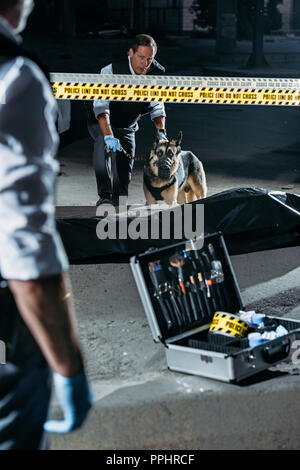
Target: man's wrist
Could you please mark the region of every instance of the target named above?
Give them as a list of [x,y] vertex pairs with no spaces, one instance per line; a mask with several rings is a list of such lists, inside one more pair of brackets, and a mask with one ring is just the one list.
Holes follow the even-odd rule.
[[158,132],[160,136],[163,140],[167,140],[167,133],[165,129],[158,129]]
[[67,378],[73,377],[77,375],[84,367],[82,355],[78,345],[75,344],[70,346],[67,356],[62,359],[57,357],[55,361],[50,365],[53,371]]

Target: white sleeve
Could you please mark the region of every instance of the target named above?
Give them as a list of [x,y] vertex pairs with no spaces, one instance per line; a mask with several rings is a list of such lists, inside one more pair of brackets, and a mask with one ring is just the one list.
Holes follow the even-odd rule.
[[[93,104],[94,112],[96,118],[101,114],[105,113],[109,114],[109,100],[103,100],[99,99],[101,100],[93,100]],[[101,70],[100,74],[104,74],[111,75],[113,74],[112,65],[113,64],[109,64],[109,65],[101,69]]]
[[151,109],[150,114],[151,120],[152,120],[157,117],[162,116],[166,117],[166,114],[164,104],[163,102],[150,102],[149,105]]
[[56,230],[54,193],[58,164],[54,158],[58,144],[58,138],[55,126],[56,104],[50,86],[39,68],[30,60],[19,57],[14,59],[4,77],[0,75],[5,88],[5,104],[0,105],[0,268],[2,276],[7,279],[29,280],[56,274],[68,268],[68,261],[60,238]]

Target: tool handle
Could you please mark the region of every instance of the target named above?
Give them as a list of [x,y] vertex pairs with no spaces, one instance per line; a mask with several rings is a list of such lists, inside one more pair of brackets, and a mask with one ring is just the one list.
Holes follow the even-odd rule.
[[181,313],[181,317],[183,321],[184,324],[186,324],[188,323],[185,313],[184,315],[185,311],[183,300],[183,295],[181,294],[180,293],[177,297],[178,305],[179,303]]
[[[199,274],[195,277],[197,282],[197,289],[198,295],[199,293],[198,299],[200,302],[202,307],[201,312],[205,312],[204,316],[211,316],[212,314],[210,305],[206,293],[206,289],[204,281],[203,281],[201,273],[197,273]],[[201,276],[201,280],[199,279],[199,275]],[[203,302],[201,302],[201,299],[203,299]]]
[[224,275],[222,263],[221,261],[216,259],[216,255],[215,250],[211,242],[208,246],[209,252],[212,258],[211,264],[212,270],[212,277],[216,290],[218,297],[219,302],[221,309],[230,310],[230,301],[228,298],[226,288],[224,285]]
[[188,293],[191,306],[193,314],[195,321],[199,320],[198,319],[198,314],[196,306],[194,301],[193,292],[189,291]]
[[202,299],[202,293],[197,290],[195,292],[197,301],[199,306],[200,313],[202,318],[204,318],[208,316],[208,311],[204,301]]
[[181,314],[178,307],[175,299],[173,294],[170,295],[170,300],[173,307],[173,310],[177,320],[178,325],[181,327],[183,323],[182,319]]
[[183,295],[183,302],[184,310],[186,314],[187,318],[190,323],[193,321],[191,315],[187,299],[187,296],[185,295]]
[[160,295],[157,294],[156,297],[157,300],[161,310],[162,314],[167,325],[168,329],[171,329],[173,325],[173,324],[171,320],[167,310],[164,304],[164,302]]

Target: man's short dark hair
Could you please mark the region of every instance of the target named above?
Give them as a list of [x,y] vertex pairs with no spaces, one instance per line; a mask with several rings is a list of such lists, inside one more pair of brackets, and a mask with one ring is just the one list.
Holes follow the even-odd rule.
[[157,44],[155,40],[150,35],[144,34],[140,34],[136,36],[135,37],[132,42],[130,48],[132,48],[134,52],[136,52],[139,46],[146,46],[151,47],[154,51],[156,54],[157,50]]
[[5,12],[16,5],[18,2],[19,4],[19,0],[0,0],[0,14]]

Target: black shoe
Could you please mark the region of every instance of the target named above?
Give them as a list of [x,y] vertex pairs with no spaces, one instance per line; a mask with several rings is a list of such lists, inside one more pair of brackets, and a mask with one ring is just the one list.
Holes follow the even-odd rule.
[[111,203],[112,203],[114,207],[119,207],[119,200],[117,199],[112,198]]
[[103,204],[107,204],[112,205],[112,200],[109,198],[103,197],[99,197],[98,201],[96,203],[96,207],[101,206]]
[[96,203],[96,207],[103,204],[111,204],[112,202],[112,194],[110,193],[104,192],[99,194],[99,198],[97,202]]
[[128,194],[121,195],[123,194],[118,195],[112,194],[112,204],[116,207],[118,207],[121,201],[121,207],[124,207],[124,197],[125,199],[125,206],[127,206],[128,196]]

